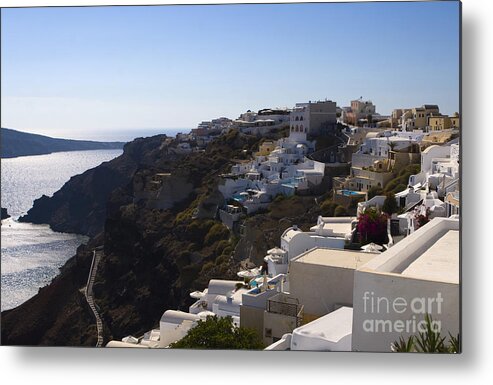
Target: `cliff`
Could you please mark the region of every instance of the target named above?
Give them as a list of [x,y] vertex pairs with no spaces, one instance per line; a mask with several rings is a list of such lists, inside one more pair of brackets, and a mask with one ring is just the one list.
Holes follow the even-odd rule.
[[[95,321],[83,295],[91,261],[91,249],[104,244],[104,255],[100,263],[94,286],[95,301],[103,318],[105,341],[115,338],[120,339],[128,334],[139,335],[155,326],[164,310],[177,308],[186,309],[191,303],[189,292],[196,289],[203,289],[211,278],[236,278],[237,265],[231,256],[238,240],[226,227],[214,219],[215,215],[209,208],[210,204],[218,199],[217,187],[219,175],[229,170],[233,159],[247,158],[258,145],[258,138],[232,131],[213,142],[202,152],[196,152],[179,158],[169,153],[159,137],[140,139],[126,145],[122,156],[72,179],[51,198],[44,198],[36,202],[35,207],[24,220],[37,217],[40,222],[47,218],[55,229],[65,228],[92,235],[101,230],[99,235],[92,238],[87,247],[81,246],[75,256],[69,260],[51,284],[44,288],[33,298],[16,308],[2,313],[2,345],[95,345]],[[170,193],[173,207],[157,208],[146,199],[134,199],[145,189],[141,181],[157,181],[160,177],[173,178],[179,182],[181,194]],[[156,189],[158,200],[170,190],[170,184],[165,182]],[[114,176],[108,184],[109,175],[121,175],[121,180]],[[101,182],[105,187],[101,192]]]
[[40,224],[49,224],[54,231],[75,233],[93,236],[102,231],[106,217],[106,205],[111,193],[118,188],[126,188],[137,169],[146,167],[158,160],[161,153],[160,149],[166,135],[159,135],[148,138],[139,138],[125,145],[123,154],[119,157],[71,178],[64,186],[51,197],[43,196],[35,201],[32,207],[25,216],[21,217],[18,221]]
[[49,154],[54,152],[73,151],[107,149],[119,149],[123,147],[124,142],[104,142],[77,140],[63,139],[28,133],[5,128],[1,128],[1,150],[0,148],[1,158],[10,158],[23,156]]

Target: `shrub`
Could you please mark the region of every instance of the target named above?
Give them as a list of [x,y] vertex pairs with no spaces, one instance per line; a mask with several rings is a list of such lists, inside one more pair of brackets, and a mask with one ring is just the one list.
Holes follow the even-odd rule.
[[388,193],[385,199],[382,207],[382,211],[388,215],[392,215],[392,214],[397,212],[398,208],[397,201],[396,201],[394,193]]
[[355,209],[358,207],[358,203],[364,201],[365,201],[364,195],[359,197],[352,197],[348,206],[348,213],[349,215],[349,210],[354,209]]
[[202,267],[201,272],[200,270],[200,275],[201,275],[213,269],[215,265],[214,262],[210,261],[207,261]]
[[230,246],[230,243],[226,240],[222,240],[218,242],[215,248],[215,253],[218,255],[220,255],[224,253],[224,250]]
[[323,216],[327,216],[330,217],[334,216],[335,209],[337,208],[338,204],[330,200],[327,200],[323,202],[321,206],[321,213]]
[[382,188],[377,186],[372,186],[368,191],[368,199],[374,198],[373,197],[378,195],[382,195],[384,191],[383,190]]
[[399,340],[390,345],[393,352],[409,352],[432,353],[460,353],[461,349],[460,335],[452,336],[449,332],[449,343],[445,343],[446,337],[441,336],[440,331],[436,329],[431,316],[427,313],[425,316],[426,329],[424,332],[420,332],[416,335],[409,336],[407,340],[402,337]]
[[347,212],[346,208],[340,205],[336,207],[334,212],[334,216],[339,217],[348,215],[347,214]]
[[186,231],[188,239],[193,242],[201,245],[204,241],[204,239],[208,234],[208,233],[213,226],[215,221],[209,220],[198,220],[194,220],[187,226]]
[[204,242],[204,244],[209,245],[219,240],[225,239],[229,237],[229,230],[227,227],[220,223],[215,223],[210,229],[205,237]]
[[393,179],[386,184],[384,191],[386,193],[393,192],[396,187],[400,184],[400,182],[399,178],[395,178],[397,179]]
[[197,326],[191,329],[185,337],[178,341],[170,345],[170,348],[207,349],[237,349],[260,350],[264,348],[263,342],[253,329],[242,328],[234,326],[232,317],[228,316],[227,317],[209,316],[204,320],[199,320]]
[[284,194],[277,194],[273,201],[274,202],[280,202],[287,198],[286,197]]
[[221,254],[228,255],[228,256],[232,254],[234,249],[233,248],[233,247],[229,245],[225,248],[224,248]]
[[182,269],[180,273],[180,280],[183,287],[190,287],[190,286],[194,280],[195,282],[200,271],[200,266],[196,264],[192,264],[194,265],[188,265],[182,268]]
[[221,264],[226,264],[229,260],[230,257],[228,255],[224,255],[224,254],[216,258],[215,263],[216,266],[223,265]]

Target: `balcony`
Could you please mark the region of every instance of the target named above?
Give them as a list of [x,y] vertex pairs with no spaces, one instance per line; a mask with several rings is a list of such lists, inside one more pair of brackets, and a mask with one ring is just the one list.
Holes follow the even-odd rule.
[[275,314],[285,315],[286,316],[296,318],[296,327],[300,327],[302,323],[304,307],[299,302],[297,298],[290,297],[283,293],[279,293],[267,300],[267,312]]

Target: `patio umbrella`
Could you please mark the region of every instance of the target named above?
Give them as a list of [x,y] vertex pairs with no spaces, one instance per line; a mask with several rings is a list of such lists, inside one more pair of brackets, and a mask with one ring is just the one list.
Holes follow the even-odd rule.
[[364,252],[381,252],[382,249],[383,251],[383,247],[379,245],[372,242],[368,244],[361,247],[361,248],[363,251]]
[[203,297],[206,294],[200,291],[195,291],[191,293],[190,292],[190,297],[195,299],[199,299]]
[[241,278],[253,278],[259,275],[260,272],[258,268],[253,268],[255,269],[244,270],[237,273],[237,276]]
[[276,247],[273,248],[268,250],[267,253],[267,254],[276,255],[283,255],[287,252],[286,251],[280,248]]
[[209,311],[205,310],[207,311],[202,311],[197,314],[202,320],[204,320],[209,316],[215,316],[216,314],[210,311]]

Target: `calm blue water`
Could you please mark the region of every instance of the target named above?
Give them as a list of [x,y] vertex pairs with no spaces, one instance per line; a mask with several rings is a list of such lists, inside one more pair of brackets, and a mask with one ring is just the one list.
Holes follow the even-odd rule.
[[342,194],[342,195],[349,196],[361,195],[363,193],[359,192],[350,190],[341,190]]
[[1,160],[1,205],[6,208],[12,217],[2,221],[1,234],[1,310],[9,309],[19,305],[37,293],[39,288],[49,283],[67,259],[74,255],[77,247],[82,243],[87,241],[87,238],[79,235],[53,232],[47,225],[37,225],[16,222],[16,219],[27,212],[32,206],[34,200],[44,194],[50,196],[59,189],[72,177],[120,155],[123,150],[95,150],[86,151],[63,152],[45,155],[23,157]]

